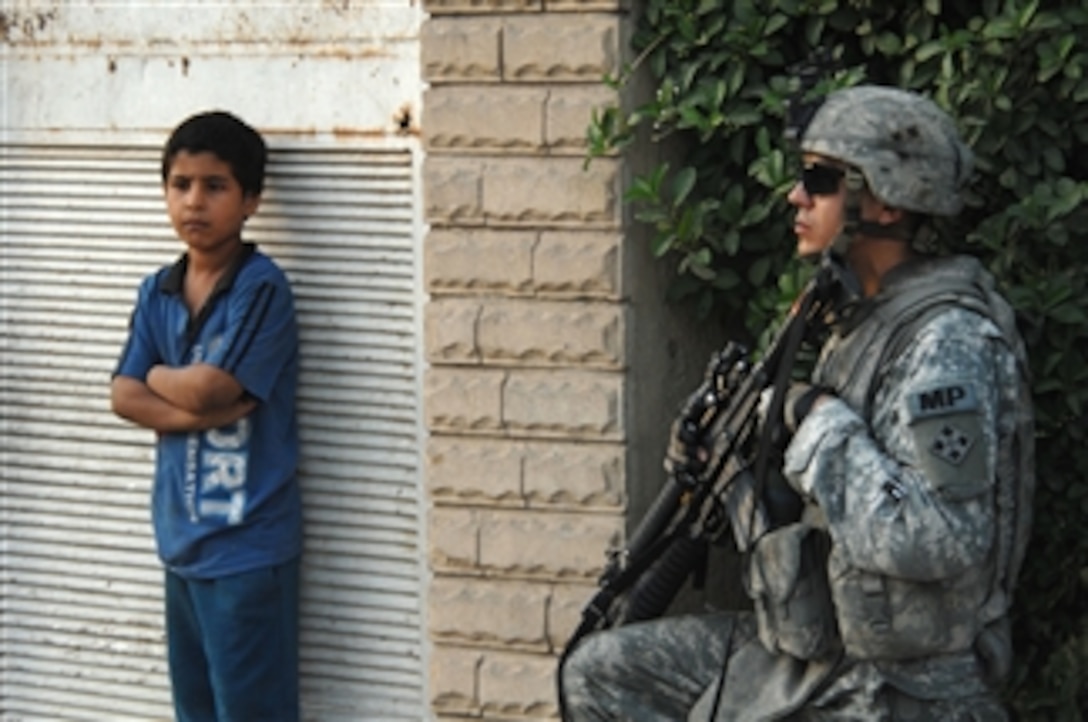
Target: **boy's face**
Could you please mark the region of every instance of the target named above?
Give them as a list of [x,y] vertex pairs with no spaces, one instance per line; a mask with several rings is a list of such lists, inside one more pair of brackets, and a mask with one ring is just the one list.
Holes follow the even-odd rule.
[[211,152],[191,153],[183,150],[178,152],[173,159],[164,186],[168,215],[179,238],[195,253],[212,253],[240,240],[240,233],[245,220],[257,210],[261,197],[245,194],[232,172],[230,165]]

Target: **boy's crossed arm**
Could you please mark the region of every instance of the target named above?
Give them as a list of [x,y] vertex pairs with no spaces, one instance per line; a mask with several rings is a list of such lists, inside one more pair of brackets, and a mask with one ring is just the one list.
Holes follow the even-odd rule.
[[231,374],[213,365],[206,363],[195,363],[188,366],[178,367],[171,367],[164,364],[157,364],[150,369],[146,378],[146,384],[150,390],[168,402],[184,410],[197,414],[212,412],[238,400],[245,395],[245,389]]
[[139,425],[161,433],[196,431],[219,427],[235,422],[250,413],[257,404],[231,374],[208,364],[198,363],[186,367],[174,368],[159,364],[150,369],[145,382],[133,377],[117,375],[111,383],[111,405],[114,413]]

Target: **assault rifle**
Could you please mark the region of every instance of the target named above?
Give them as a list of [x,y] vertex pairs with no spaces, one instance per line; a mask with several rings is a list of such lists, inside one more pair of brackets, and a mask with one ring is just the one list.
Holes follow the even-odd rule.
[[583,609],[581,622],[565,646],[558,665],[559,702],[563,714],[562,668],[567,658],[583,637],[592,632],[662,616],[689,577],[701,577],[709,544],[720,539],[731,525],[740,550],[767,530],[769,524],[761,499],[775,429],[769,423],[760,428],[758,416],[762,391],[773,386],[765,417],[781,418],[785,392],[801,342],[815,323],[822,326],[841,288],[841,267],[826,256],[814,278],[809,282],[760,361],[751,365],[746,349],[732,342],[711,357],[703,382],[689,398],[676,422],[676,433],[692,453],[682,463],[673,463],[664,485],[624,548],[612,551],[599,581],[599,589]]

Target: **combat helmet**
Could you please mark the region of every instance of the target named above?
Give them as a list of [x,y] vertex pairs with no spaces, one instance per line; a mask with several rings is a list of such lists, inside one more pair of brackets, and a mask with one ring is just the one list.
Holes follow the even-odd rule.
[[836,159],[859,170],[872,194],[889,206],[925,215],[950,216],[959,212],[963,204],[962,189],[973,169],[973,155],[961,139],[951,118],[932,101],[916,93],[892,87],[865,85],[832,91],[815,111],[801,135],[800,150]]

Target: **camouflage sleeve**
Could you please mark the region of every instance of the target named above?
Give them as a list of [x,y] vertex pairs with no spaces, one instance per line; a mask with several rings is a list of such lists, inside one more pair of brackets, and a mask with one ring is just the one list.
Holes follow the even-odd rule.
[[863,570],[919,581],[947,579],[984,562],[994,542],[995,524],[993,499],[997,453],[999,395],[1015,385],[1006,374],[1016,366],[993,323],[969,311],[956,308],[933,318],[909,344],[880,379],[870,424],[839,398],[818,405],[801,425],[787,450],[784,470],[791,484],[825,512],[833,542],[846,563]]

